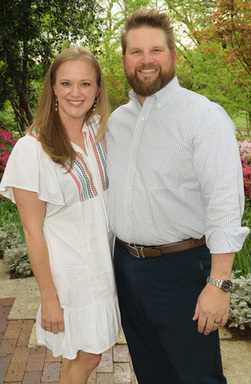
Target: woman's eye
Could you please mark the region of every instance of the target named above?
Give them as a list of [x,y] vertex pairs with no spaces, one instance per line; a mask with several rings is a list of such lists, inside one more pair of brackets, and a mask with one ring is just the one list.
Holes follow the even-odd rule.
[[86,82],[83,82],[82,85],[84,87],[90,86],[90,83]]
[[65,86],[69,86],[71,84],[68,82],[62,82],[62,85]]

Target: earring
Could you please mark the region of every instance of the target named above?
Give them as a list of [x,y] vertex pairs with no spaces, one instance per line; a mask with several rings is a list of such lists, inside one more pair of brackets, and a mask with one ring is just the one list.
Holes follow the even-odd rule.
[[97,103],[97,96],[94,101],[93,108],[93,113],[95,111]]
[[55,110],[57,113],[58,109],[58,100],[56,94],[55,96]]

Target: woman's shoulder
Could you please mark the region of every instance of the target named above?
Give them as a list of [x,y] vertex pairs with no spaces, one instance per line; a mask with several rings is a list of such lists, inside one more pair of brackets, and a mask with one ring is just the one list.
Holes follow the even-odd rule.
[[23,147],[27,146],[40,144],[38,136],[34,133],[33,132],[29,132],[25,134],[25,135],[18,139],[17,143],[19,146],[23,146]]
[[38,139],[39,138],[34,135],[29,133],[26,133],[24,136],[18,139],[14,147],[12,152],[14,153],[17,152],[24,152],[24,155],[28,153],[32,150],[38,149],[39,146],[40,148],[40,144]]
[[25,136],[21,137],[17,142],[14,148],[13,149],[13,155],[18,154],[19,156],[23,156],[24,158],[29,157],[29,158],[40,157],[43,151],[42,152],[42,147],[38,137],[33,133],[26,133]]

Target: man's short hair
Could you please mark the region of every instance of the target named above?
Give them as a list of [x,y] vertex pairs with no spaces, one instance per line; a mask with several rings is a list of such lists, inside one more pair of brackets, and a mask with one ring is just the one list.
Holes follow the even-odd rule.
[[167,14],[159,11],[155,9],[147,9],[145,8],[140,10],[136,11],[130,15],[127,21],[123,31],[121,34],[121,43],[123,55],[125,55],[127,46],[127,35],[130,30],[137,29],[141,27],[145,26],[153,28],[158,28],[163,30],[166,36],[167,44],[172,54],[175,49],[175,37],[172,25],[170,20]]

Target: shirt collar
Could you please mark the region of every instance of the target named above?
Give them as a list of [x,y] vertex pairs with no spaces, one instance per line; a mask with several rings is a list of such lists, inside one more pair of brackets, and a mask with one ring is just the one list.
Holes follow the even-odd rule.
[[[151,99],[155,99],[157,105],[161,106],[169,100],[180,88],[180,87],[177,76],[175,76],[167,85],[160,90],[155,93],[147,98],[148,99],[153,98]],[[130,98],[134,103],[139,104],[137,97],[137,96],[133,90],[132,89],[129,93]]]

